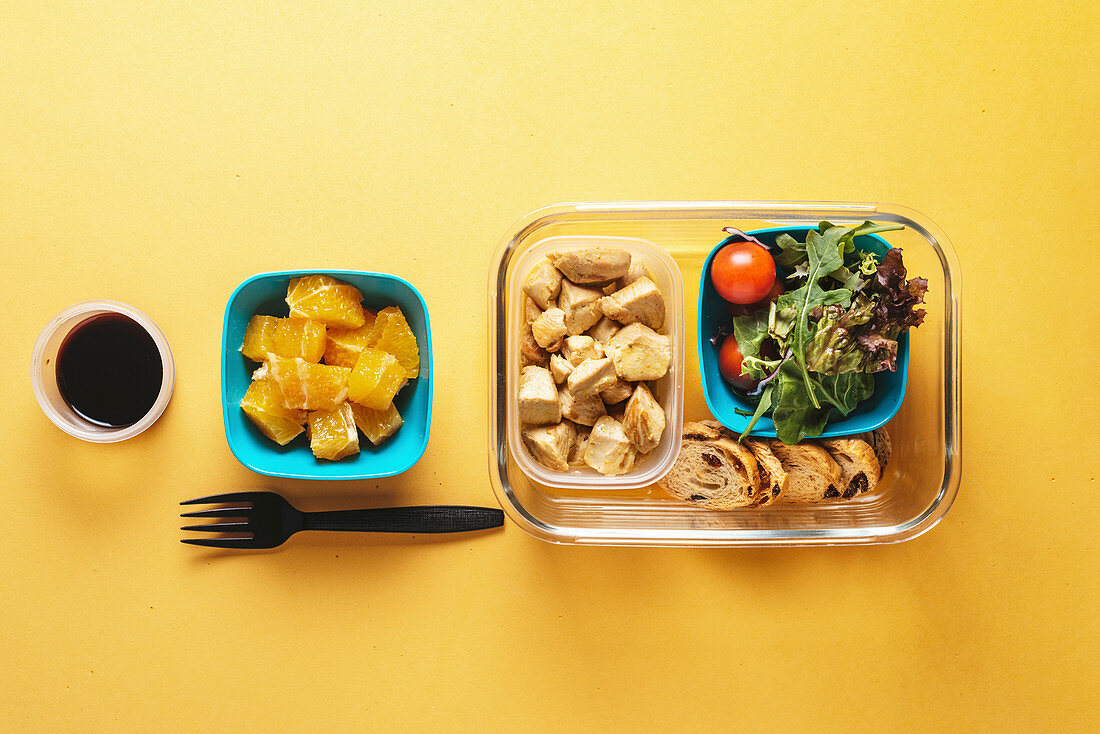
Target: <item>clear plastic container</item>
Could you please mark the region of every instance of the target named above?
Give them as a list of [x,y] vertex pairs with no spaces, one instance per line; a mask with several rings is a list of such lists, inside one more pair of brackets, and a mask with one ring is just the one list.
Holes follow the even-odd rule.
[[[960,483],[958,307],[960,270],[953,249],[938,227],[917,212],[897,205],[816,202],[734,201],[726,202],[635,202],[556,205],[534,212],[512,226],[495,253],[489,271],[489,475],[501,505],[512,520],[538,538],[555,543],[651,546],[762,546],[878,544],[910,540],[935,526],[951,506]],[[749,230],[775,226],[815,224],[825,218],[839,225],[869,220],[904,224],[906,229],[882,235],[895,247],[902,247],[909,276],[925,276],[929,282],[925,323],[911,332],[908,382],[902,407],[886,427],[893,440],[894,456],[875,490],[852,500],[816,505],[781,505],[721,512],[692,507],[672,499],[656,486],[625,488],[602,482],[564,488],[544,483],[513,457],[509,407],[519,363],[509,352],[517,305],[512,288],[517,266],[531,248],[551,237],[603,238],[622,237],[648,240],[670,255],[682,274],[685,303],[696,304],[702,265],[713,247],[724,238],[723,226]],[[703,396],[696,350],[681,350],[685,357],[683,415],[686,422],[710,418]],[[695,343],[698,317],[693,308],[684,320],[685,344]]]
[[[580,236],[556,236],[533,239],[515,259],[508,278],[507,291],[506,374],[507,394],[511,397],[506,401],[508,445],[516,462],[527,476],[547,486],[577,489],[624,489],[644,487],[653,484],[669,471],[678,453],[683,420],[682,405],[684,369],[684,326],[683,281],[678,267],[670,255],[652,242],[636,238]],[[521,371],[519,345],[524,322],[524,303],[523,280],[539,261],[552,252],[589,246],[621,248],[631,253],[632,259],[644,262],[666,301],[666,321],[660,332],[670,337],[672,360],[668,374],[651,384],[654,396],[666,413],[666,428],[658,446],[647,454],[639,457],[631,471],[620,476],[605,476],[586,466],[563,472],[548,468],[534,460],[523,443],[516,399]]]
[[[37,339],[32,355],[31,368],[32,388],[39,405],[52,422],[68,434],[85,441],[103,443],[118,442],[140,434],[152,425],[166,409],[174,389],[174,362],[167,339],[154,321],[140,310],[122,303],[106,300],[94,300],[75,304],[50,320]],[[148,412],[137,423],[119,428],[106,427],[89,422],[73,410],[60,394],[56,376],[57,354],[66,337],[81,323],[100,314],[123,314],[143,327],[156,342],[162,365],[162,382],[157,398]]]

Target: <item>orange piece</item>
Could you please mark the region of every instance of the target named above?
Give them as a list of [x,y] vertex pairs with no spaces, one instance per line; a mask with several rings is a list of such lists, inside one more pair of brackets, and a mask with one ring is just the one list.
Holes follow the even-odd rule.
[[403,424],[403,420],[392,401],[388,409],[381,411],[371,409],[356,403],[350,403],[355,423],[372,444],[379,445],[386,439],[394,434]]
[[286,301],[290,309],[290,317],[320,320],[329,326],[339,328],[358,328],[364,325],[366,318],[361,302],[362,294],[358,289],[347,283],[322,275],[313,275],[292,279],[289,284]]
[[326,343],[326,328],[323,322],[307,319],[287,318],[277,320],[273,337],[271,352],[282,357],[300,357],[306,361],[314,363],[319,362],[324,354]]
[[311,410],[332,410],[345,400],[348,394],[348,378],[351,370],[347,368],[310,363],[300,358],[285,358],[269,353],[264,366],[257,370],[256,376],[260,378],[270,377],[278,384],[288,408]]
[[324,357],[325,364],[336,365],[353,368],[360,353],[368,345],[367,341],[375,321],[375,316],[370,310],[365,310],[366,323],[357,329],[342,329],[334,328],[328,329]]
[[285,445],[302,432],[306,416],[305,411],[286,408],[282,394],[277,384],[272,379],[260,379],[252,381],[240,403],[241,408],[263,434],[280,445]]
[[420,359],[417,341],[403,313],[396,307],[388,307],[381,310],[377,315],[374,326],[368,338],[368,346],[375,347],[394,355],[405,371],[405,376],[410,379],[418,377]]
[[247,325],[240,351],[246,358],[258,362],[264,361],[267,353],[274,351],[273,344],[274,333],[279,319],[273,316],[259,315],[254,315]]
[[311,449],[315,457],[335,461],[360,452],[359,439],[350,405],[346,401],[333,410],[319,410],[308,413],[308,427]]
[[367,347],[360,355],[348,379],[348,394],[353,401],[372,409],[382,411],[386,410],[390,405],[394,396],[406,382],[405,371],[394,356],[381,350]]

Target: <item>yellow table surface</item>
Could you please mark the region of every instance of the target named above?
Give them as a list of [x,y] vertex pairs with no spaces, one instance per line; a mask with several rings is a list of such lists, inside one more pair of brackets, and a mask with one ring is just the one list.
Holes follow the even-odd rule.
[[[4,450],[0,455],[0,731],[264,730],[589,731],[892,730],[1079,731],[1098,725],[1098,332],[1096,327],[1100,17],[1094,2],[812,2],[499,4],[467,3],[178,3],[4,4],[0,19],[0,249],[3,253]],[[841,549],[704,550],[553,547],[512,526],[474,538],[298,537],[278,553],[220,556],[179,544],[178,501],[214,491],[275,487],[308,509],[419,503],[496,504],[487,479],[485,282],[490,253],[513,220],[556,201],[739,198],[899,202],[929,215],[952,238],[962,266],[963,486],[942,524],[904,545]],[[223,439],[218,370],[222,309],[233,286],[257,271],[308,267],[386,270],[414,281],[430,307],[435,344],[435,414],[426,456],[403,477],[355,483],[272,482],[240,466]],[[175,394],[165,416],[146,434],[119,445],[87,445],[62,433],[37,409],[27,372],[33,342],[48,318],[87,298],[114,298],[142,308],[164,328],[176,356]]]

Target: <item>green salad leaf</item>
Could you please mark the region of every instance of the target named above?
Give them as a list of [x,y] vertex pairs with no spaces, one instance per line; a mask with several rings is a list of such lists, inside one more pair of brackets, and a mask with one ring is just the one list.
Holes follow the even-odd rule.
[[843,288],[827,291],[820,286],[819,281],[844,263],[839,248],[840,239],[845,231],[843,227],[831,227],[822,234],[812,230],[807,233],[806,250],[808,261],[807,282],[800,288],[780,296],[776,303],[777,313],[791,306],[795,307],[795,318],[788,337],[788,345],[793,349],[795,361],[801,372],[809,399],[814,408],[820,409],[820,403],[812,388],[806,362],[806,346],[812,338],[815,327],[810,321],[810,312],[817,307],[838,304],[847,308],[853,291]]
[[[867,373],[852,372],[834,376],[814,374],[810,380],[811,388],[807,388],[802,376],[794,369],[788,369],[786,364],[775,381],[775,394],[771,397],[775,406],[772,415],[778,438],[785,443],[792,444],[805,438],[820,436],[833,413],[846,417],[861,403],[873,394],[874,386],[873,377]],[[811,399],[814,393],[821,396],[825,404],[816,406]]]
[[854,328],[872,320],[874,303],[868,298],[860,293],[847,311],[836,305],[828,306],[822,309],[813,339],[807,350],[806,358],[807,368],[816,372],[832,375],[848,372],[871,371],[865,369],[867,356]]
[[855,249],[855,239],[862,235],[901,229],[902,225],[877,225],[869,221],[854,227],[835,226],[824,220],[800,242],[788,234],[779,234],[771,251],[777,264],[788,272],[786,284],[789,289],[767,307],[733,319],[733,332],[743,356],[743,371],[761,382],[749,398],[757,403],[742,438],[748,434],[762,416],[771,414],[778,438],[788,445],[822,433],[830,419],[848,416],[874,393],[874,372],[896,369],[898,336],[907,329],[919,325],[926,314],[917,306],[922,303],[928,286],[924,278],[908,278],[898,248],[889,248],[884,257]]
[[788,369],[786,364],[775,380],[774,407],[772,418],[778,438],[786,444],[793,444],[807,437],[819,436],[827,424],[829,408],[815,407],[811,401],[809,392],[801,376],[795,367]]
[[743,358],[742,371],[746,374],[757,379],[765,378],[765,372],[760,363],[760,348],[762,343],[769,335],[768,310],[761,309],[750,314],[733,318],[734,336]]
[[[861,253],[856,251],[854,242],[855,238],[862,235],[904,229],[903,225],[880,225],[867,221],[853,228],[838,227],[827,221],[823,221],[818,224],[817,234],[824,235],[831,230],[839,231],[839,236],[836,241],[840,262],[827,273],[829,277],[850,290],[861,290],[867,279],[875,274],[876,256],[869,252]],[[808,269],[810,238],[801,243],[788,234],[782,233],[776,239],[776,245],[780,252],[774,256],[777,264],[799,276],[806,276]]]
[[740,435],[738,441],[742,440],[747,437],[755,425],[772,407],[773,396],[775,388],[774,384],[770,384],[764,388],[755,411],[752,416],[750,421]]

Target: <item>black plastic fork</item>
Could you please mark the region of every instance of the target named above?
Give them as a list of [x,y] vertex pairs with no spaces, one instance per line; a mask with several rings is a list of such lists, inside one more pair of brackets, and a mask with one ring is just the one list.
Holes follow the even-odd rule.
[[446,533],[482,530],[502,526],[504,515],[500,509],[468,506],[418,506],[311,512],[299,511],[277,493],[256,491],[222,494],[184,501],[180,505],[212,504],[233,505],[184,513],[180,517],[193,518],[218,518],[226,521],[180,527],[182,530],[236,534],[230,537],[184,538],[181,542],[195,545],[219,548],[264,549],[277,547],[299,530],[313,530],[404,533]]

